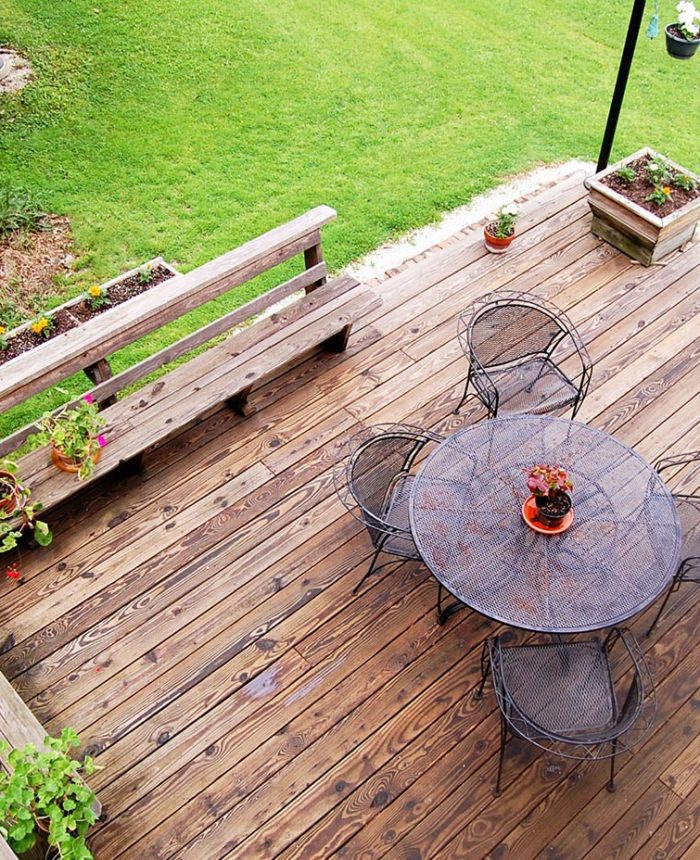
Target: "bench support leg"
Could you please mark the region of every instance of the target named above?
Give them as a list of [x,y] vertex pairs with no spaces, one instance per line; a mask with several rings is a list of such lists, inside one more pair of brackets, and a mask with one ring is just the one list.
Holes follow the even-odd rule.
[[[113,372],[110,365],[106,359],[99,359],[96,363],[85,368],[85,373],[93,384],[98,385],[113,376]],[[101,406],[110,406],[116,402],[116,397],[110,396],[101,402]]]
[[345,351],[351,332],[352,326],[350,323],[323,343],[324,348],[330,351],[339,353]]
[[243,390],[227,401],[227,405],[243,417],[248,417],[256,412],[255,406],[250,403],[248,398],[252,389],[252,386]]

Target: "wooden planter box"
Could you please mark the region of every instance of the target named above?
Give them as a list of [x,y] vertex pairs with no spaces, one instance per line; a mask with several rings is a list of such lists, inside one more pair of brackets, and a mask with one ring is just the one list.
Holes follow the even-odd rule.
[[[149,265],[162,268],[170,272],[174,275],[178,275],[181,273],[161,257],[156,257],[137,267],[121,274],[101,285],[102,288],[108,288],[125,280],[136,274],[144,266]],[[85,296],[82,294],[60,305],[50,309],[46,315],[51,317],[62,310],[68,310],[75,305],[83,301]],[[29,328],[33,321],[29,320],[7,332],[7,337],[10,338],[23,331]],[[22,356],[18,356],[10,361],[15,361]],[[6,362],[5,367],[9,366],[10,362]],[[35,349],[44,344],[39,343]]]
[[[588,202],[593,214],[592,232],[628,255],[648,266],[677,249],[691,239],[700,220],[700,198],[689,203],[684,207],[663,218],[658,217],[601,182],[602,178],[645,155],[658,156],[654,150],[646,147],[598,173],[586,182],[589,194]],[[700,184],[700,177],[663,156],[672,168],[693,178]]]

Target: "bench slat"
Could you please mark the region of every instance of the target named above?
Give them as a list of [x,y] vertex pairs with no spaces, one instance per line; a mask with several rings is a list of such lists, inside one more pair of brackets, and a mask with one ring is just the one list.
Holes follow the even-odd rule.
[[183,275],[178,275],[166,282],[162,288],[156,287],[94,318],[90,323],[67,332],[19,356],[4,367],[0,380],[0,410],[5,411],[23,400],[145,335],[303,251],[320,243],[320,227],[335,218],[336,211],[326,206],[319,206],[299,217]]

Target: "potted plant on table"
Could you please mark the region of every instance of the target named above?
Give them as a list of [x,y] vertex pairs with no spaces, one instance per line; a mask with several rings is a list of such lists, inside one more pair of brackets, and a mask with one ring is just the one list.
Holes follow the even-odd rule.
[[65,728],[59,738],[46,737],[42,750],[29,743],[22,749],[10,749],[7,743],[0,743],[0,752],[6,755],[11,772],[0,770],[0,832],[16,853],[22,853],[32,848],[36,842],[38,831],[46,832],[49,850],[46,858],[60,858],[64,860],[92,860],[93,856],[86,843],[89,828],[98,820],[95,793],[82,781],[82,775],[89,776],[97,768],[88,755],[78,762],[69,755],[70,749],[79,745],[79,739],[71,729]]
[[57,412],[44,415],[36,425],[39,432],[29,437],[29,442],[35,446],[50,445],[52,462],[63,471],[77,473],[78,478],[82,480],[92,475],[106,441],[101,432],[106,423],[98,411],[97,405],[90,394],[86,394],[78,404],[70,409],[68,404]]
[[495,219],[487,224],[484,229],[484,242],[487,249],[490,253],[505,253],[515,236],[515,225],[518,215],[518,207],[514,204],[509,204],[500,209]]
[[665,27],[666,46],[669,54],[680,59],[689,59],[694,55],[700,43],[700,12],[690,0],[681,0],[676,7],[679,20]]
[[536,517],[541,524],[550,528],[560,527],[572,508],[572,500],[569,494],[573,489],[573,484],[565,470],[559,466],[543,464],[539,464],[532,467],[528,472],[527,486],[533,495],[536,507]]
[[33,530],[34,538],[39,545],[46,546],[52,542],[52,534],[47,524],[35,518],[42,508],[40,503],[30,504],[31,490],[17,478],[18,467],[10,457],[0,461],[0,553],[9,551],[17,547],[20,538],[25,529]]

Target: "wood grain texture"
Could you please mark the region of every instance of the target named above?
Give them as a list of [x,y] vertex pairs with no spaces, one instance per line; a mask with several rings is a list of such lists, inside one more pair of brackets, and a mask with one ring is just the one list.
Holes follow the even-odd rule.
[[[331,472],[337,445],[367,423],[402,420],[448,433],[484,416],[474,405],[453,416],[467,367],[455,336],[457,313],[475,298],[497,287],[526,288],[561,305],[580,329],[594,362],[593,380],[581,417],[635,446],[646,459],[700,446],[700,342],[698,338],[700,245],[672,256],[664,267],[643,269],[592,236],[579,176],[524,203],[523,231],[508,256],[488,256],[476,230],[376,287],[384,304],[367,308],[344,354],[278,355],[281,363],[267,366],[266,349],[250,342],[251,360],[225,353],[244,373],[257,362],[271,371],[252,396],[258,411],[246,420],[213,405],[201,420],[150,449],[146,473],[93,483],[77,502],[56,507],[65,525],[50,549],[23,554],[24,586],[2,582],[0,668],[52,732],[71,724],[104,767],[93,779],[109,815],[92,836],[96,860],[229,860],[350,858],[510,860],[692,857],[700,842],[698,717],[700,600],[691,586],[674,593],[652,637],[642,637],[656,607],[632,623],[652,666],[659,700],[655,729],[635,757],[621,757],[616,795],[602,791],[608,771],[603,763],[569,764],[514,741],[506,760],[504,794],[493,798],[499,723],[492,694],[475,702],[480,642],[499,628],[465,609],[440,627],[435,616],[436,587],[425,569],[414,562],[378,572],[354,598],[350,592],[365,570],[371,550],[367,535],[334,495]],[[154,444],[168,413],[186,414],[177,391],[195,392],[196,373],[184,370],[179,384],[152,401],[149,387],[122,422],[137,422]],[[346,298],[329,283],[306,294],[311,315],[341,314]],[[227,387],[213,358],[200,375],[220,395]],[[682,488],[698,488],[700,475],[686,468],[669,477]],[[271,320],[268,344],[283,336],[279,321]],[[303,334],[303,318],[290,315],[283,322]],[[306,263],[320,265],[313,250]]]

